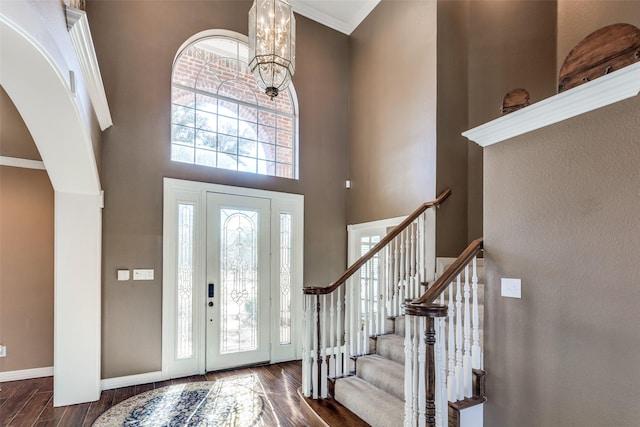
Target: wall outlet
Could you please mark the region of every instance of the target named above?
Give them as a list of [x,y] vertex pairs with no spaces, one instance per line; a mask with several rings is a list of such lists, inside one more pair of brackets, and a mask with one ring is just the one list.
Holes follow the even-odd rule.
[[134,269],[133,272],[133,279],[134,281],[139,280],[154,280],[154,270],[152,269]]
[[506,297],[517,298],[521,298],[521,279],[505,278],[501,278],[501,296]]
[[6,357],[7,349],[5,345],[0,345],[0,357]]

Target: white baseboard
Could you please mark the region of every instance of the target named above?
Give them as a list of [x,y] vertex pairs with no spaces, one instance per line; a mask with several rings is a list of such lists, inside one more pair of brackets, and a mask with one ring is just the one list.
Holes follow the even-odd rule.
[[157,372],[152,372],[127,376],[117,377],[101,380],[101,389],[106,390],[137,385],[163,381],[162,371],[155,371]]
[[2,372],[0,372],[0,382],[4,382],[22,380],[36,378],[53,376],[53,367],[43,367],[41,368],[36,368],[21,370]]

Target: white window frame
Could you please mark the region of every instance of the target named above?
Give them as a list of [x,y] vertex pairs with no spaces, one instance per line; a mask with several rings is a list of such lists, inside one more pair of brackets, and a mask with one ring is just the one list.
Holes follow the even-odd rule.
[[[293,164],[293,175],[291,178],[274,175],[267,175],[256,173],[256,175],[267,176],[273,176],[281,178],[298,180],[300,175],[300,164],[299,123],[299,108],[298,97],[292,81],[286,89],[289,92],[290,100],[292,104],[293,111],[292,115],[293,125],[292,135],[293,139],[293,156],[292,160]],[[247,36],[230,30],[215,29],[211,29],[197,33],[185,41],[176,52],[172,65],[171,82],[171,88],[174,84],[173,79],[173,68],[183,51],[188,48],[193,44],[203,39],[219,37],[220,38],[228,38],[248,45],[249,41]],[[171,100],[171,110],[173,114],[173,97]],[[170,139],[170,151],[174,142]],[[215,168],[223,171],[228,169],[221,168]],[[198,164],[193,163],[194,166],[203,166]],[[261,109],[256,103],[256,108]],[[237,172],[239,171],[229,170],[231,172]],[[289,114],[279,113],[285,115],[289,116]]]

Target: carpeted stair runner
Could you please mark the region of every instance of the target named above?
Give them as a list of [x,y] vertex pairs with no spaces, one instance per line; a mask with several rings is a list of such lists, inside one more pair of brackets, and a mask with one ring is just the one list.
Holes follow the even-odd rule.
[[[377,353],[361,357],[356,360],[356,375],[336,380],[334,398],[340,403],[373,427],[396,427],[401,424],[404,417],[404,338],[396,334],[388,334],[377,337]],[[399,323],[403,323],[405,318],[396,318],[396,330]]]

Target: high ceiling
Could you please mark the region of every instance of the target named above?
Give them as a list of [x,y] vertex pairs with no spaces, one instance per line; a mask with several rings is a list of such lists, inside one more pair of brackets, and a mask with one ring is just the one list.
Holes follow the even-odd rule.
[[378,4],[380,0],[288,0],[295,12],[329,27],[346,34],[350,35],[355,29]]

